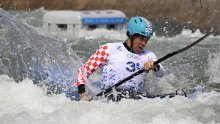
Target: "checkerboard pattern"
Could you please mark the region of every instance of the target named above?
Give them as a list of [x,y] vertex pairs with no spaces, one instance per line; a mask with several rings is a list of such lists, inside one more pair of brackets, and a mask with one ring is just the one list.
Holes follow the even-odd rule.
[[83,66],[84,67],[79,68],[78,73],[78,79],[76,83],[77,86],[81,84],[85,84],[87,83],[86,79],[99,67],[106,61],[109,55],[107,51],[108,47],[106,44],[104,45],[93,54],[89,59]]

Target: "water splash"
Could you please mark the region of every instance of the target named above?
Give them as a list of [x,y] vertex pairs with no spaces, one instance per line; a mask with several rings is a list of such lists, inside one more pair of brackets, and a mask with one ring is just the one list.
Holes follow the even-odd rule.
[[23,79],[28,78],[32,80],[35,84],[43,81],[49,84],[54,84],[63,87],[68,87],[74,83],[75,79],[76,71],[81,63],[79,58],[75,54],[70,47],[63,42],[59,40],[48,37],[43,36],[34,29],[28,26],[17,20],[1,9],[0,12],[0,41],[1,39],[0,46],[0,75],[4,74],[8,75],[13,78],[17,82],[21,82]]

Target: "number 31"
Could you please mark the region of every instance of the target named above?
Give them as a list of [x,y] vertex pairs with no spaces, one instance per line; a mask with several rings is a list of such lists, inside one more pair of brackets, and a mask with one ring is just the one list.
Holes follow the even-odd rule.
[[140,64],[139,63],[135,63],[130,61],[128,62],[127,63],[128,67],[126,67],[126,70],[130,72],[133,72],[140,69],[139,65],[140,67]]

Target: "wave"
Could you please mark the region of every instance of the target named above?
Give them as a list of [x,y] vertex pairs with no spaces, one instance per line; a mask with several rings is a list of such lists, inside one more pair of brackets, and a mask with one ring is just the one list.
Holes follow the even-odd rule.
[[[89,103],[82,101],[71,101],[62,94],[56,95],[46,95],[40,88],[33,85],[31,80],[27,79],[24,80],[20,83],[15,83],[12,79],[5,75],[1,75],[0,78],[1,83],[0,84],[0,110],[0,123],[14,124],[27,123],[55,124],[67,124],[71,123],[78,124],[86,123],[103,124],[121,123],[132,124],[136,123],[140,124],[163,123],[171,124],[182,123],[186,123],[201,124],[205,122],[214,124],[220,122],[219,117],[219,111],[215,108],[220,105],[219,96],[220,98],[220,93],[214,91],[205,93],[199,94],[193,99],[186,99],[185,97],[181,96],[174,97],[170,99],[168,98],[160,99],[158,98],[154,99],[132,100],[127,100],[125,99],[118,103],[105,103],[97,101],[93,101]],[[117,117],[114,115],[118,115]]]
[[58,84],[62,87],[70,85],[75,81],[77,70],[81,64],[81,60],[79,58],[71,48],[61,40],[54,39],[50,37],[46,37],[40,34],[33,28],[17,20],[6,12],[0,8],[0,33],[1,33],[0,37],[1,41],[0,50],[0,75],[5,74],[13,78],[16,82],[20,82],[27,78],[31,79],[36,84],[42,81],[49,84]]

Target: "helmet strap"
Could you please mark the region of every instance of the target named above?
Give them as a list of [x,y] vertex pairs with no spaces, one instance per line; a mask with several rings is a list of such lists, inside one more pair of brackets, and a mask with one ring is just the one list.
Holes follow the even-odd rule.
[[132,35],[130,38],[131,43],[130,47],[130,51],[134,53],[133,45],[134,39]]
[[133,35],[129,35],[131,34],[127,31],[127,35],[130,40],[130,48],[127,44],[125,45],[128,50],[129,51],[133,53],[135,53],[133,49],[133,43],[134,39]]
[[130,42],[131,46],[128,46],[127,40],[128,41],[127,39],[123,44],[127,50],[133,53],[134,53],[133,48],[133,40],[132,42],[130,38]]

